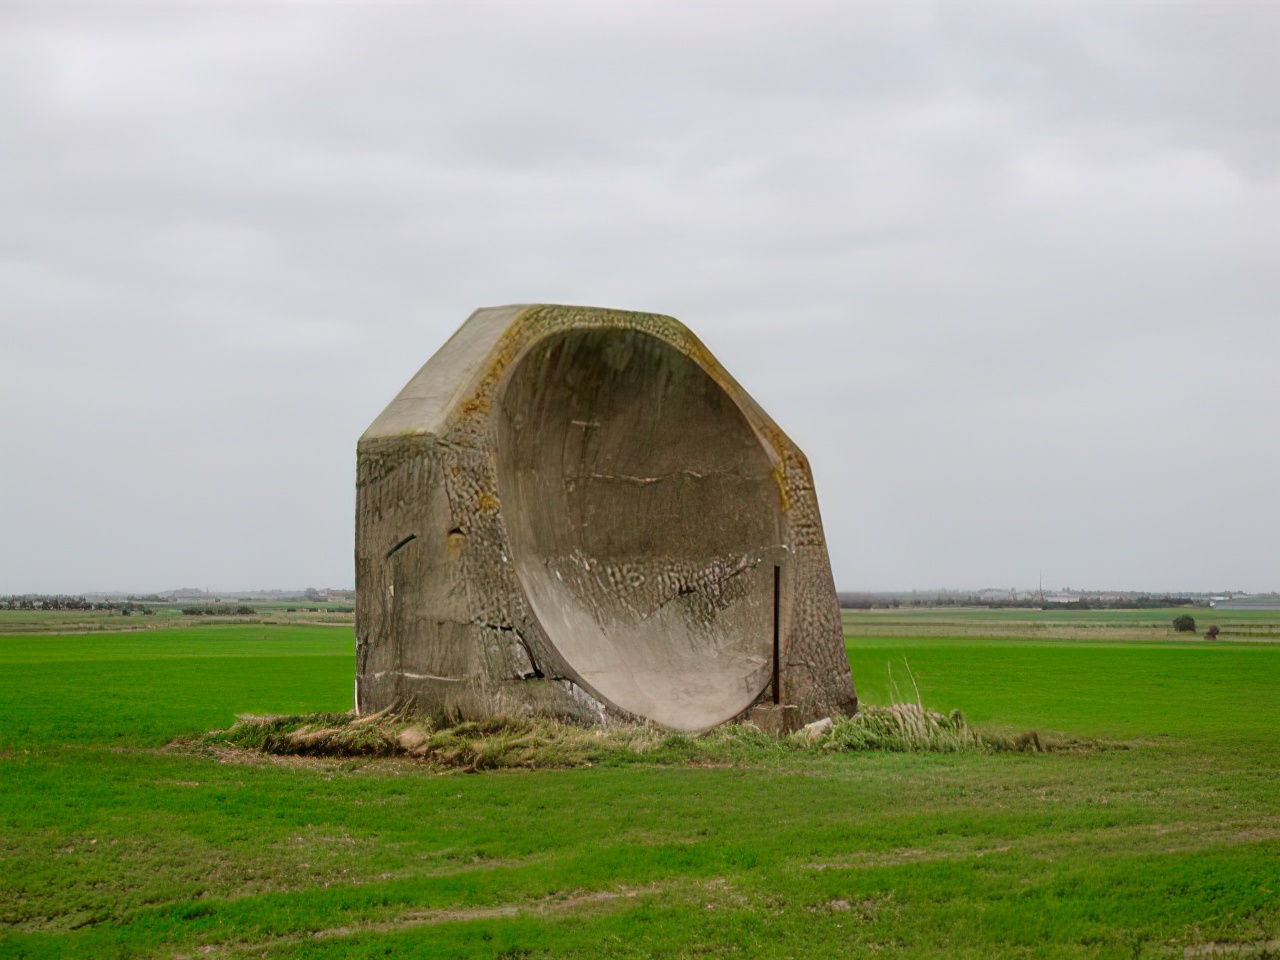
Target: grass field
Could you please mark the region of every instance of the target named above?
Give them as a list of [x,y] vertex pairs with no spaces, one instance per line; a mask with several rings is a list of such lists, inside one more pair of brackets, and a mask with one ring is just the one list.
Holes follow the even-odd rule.
[[864,702],[891,699],[890,672],[904,695],[941,709],[961,708],[977,724],[1103,739],[1107,748],[1060,754],[845,754],[718,766],[662,765],[435,775],[404,761],[257,760],[229,763],[167,743],[231,723],[236,713],[338,711],[350,704],[353,664],[349,628],[281,625],[202,626],[121,634],[0,637],[0,956],[542,957],[749,956],[1161,957],[1280,939],[1280,645],[1258,639],[1206,642],[1148,636],[1126,642],[1102,622],[1100,641],[1042,637],[1031,619],[999,636],[933,635],[927,615],[913,636],[848,626],[851,663]]
[[[354,620],[350,603],[327,604],[322,602],[300,601],[284,602],[249,602],[255,614],[244,616],[234,614],[239,603],[227,603],[228,612],[214,617],[204,616],[195,617],[185,616],[181,604],[141,604],[151,612],[148,616],[136,610],[126,617],[120,610],[19,610],[0,609],[0,635],[118,632],[182,629],[192,625],[267,623],[277,625],[320,623],[351,626]],[[208,604],[194,604],[202,608]]]
[[924,636],[1035,639],[1138,640],[1199,640],[1199,636],[1175,633],[1171,620],[1179,614],[1192,614],[1201,633],[1211,625],[1218,625],[1222,640],[1280,641],[1280,610],[1221,610],[1206,608],[1150,609],[1143,610],[1013,609],[918,608],[902,607],[870,610],[843,610],[846,633],[859,636]]

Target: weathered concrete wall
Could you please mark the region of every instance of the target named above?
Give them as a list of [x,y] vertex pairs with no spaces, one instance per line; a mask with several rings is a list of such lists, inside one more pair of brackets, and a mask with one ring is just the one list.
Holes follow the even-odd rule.
[[[533,712],[591,721],[638,717],[693,732],[732,719],[759,702],[793,704],[795,721],[857,709],[810,469],[805,458],[683,325],[666,316],[537,304],[479,310],[420,371],[362,437],[358,449],[357,554],[357,709],[367,712],[412,698],[422,710],[465,717]],[[774,690],[776,617],[778,690]]]

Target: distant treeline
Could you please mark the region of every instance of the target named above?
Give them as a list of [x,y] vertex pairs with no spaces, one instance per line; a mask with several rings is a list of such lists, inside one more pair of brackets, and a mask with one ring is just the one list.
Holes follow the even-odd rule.
[[129,616],[136,612],[145,615],[153,615],[154,611],[131,600],[119,601],[90,601],[85,596],[28,594],[20,595],[0,596],[0,609],[28,611],[42,610],[59,611],[119,611],[122,615]]
[[0,609],[17,610],[111,610],[122,609],[126,606],[133,608],[133,604],[127,601],[91,601],[83,596],[26,594],[20,595],[0,596]]
[[182,613],[187,616],[216,615],[253,615],[258,612],[255,608],[243,605],[236,607],[216,605],[208,606],[192,606],[183,608]]
[[1042,609],[1079,609],[1083,610],[1096,609],[1153,609],[1190,606],[1207,606],[1206,601],[1188,597],[1172,596],[1167,595],[1158,597],[1120,598],[1111,599],[1087,598],[1069,602],[1044,603],[1038,606]]
[[904,607],[977,607],[996,609],[1066,609],[1070,610],[1137,609],[1155,609],[1188,606],[1205,606],[1207,601],[1189,597],[1167,595],[1145,595],[1117,598],[1084,597],[1070,602],[1049,602],[1033,596],[1017,599],[983,599],[980,595],[951,593],[908,598],[870,594],[838,593],[840,607],[847,609],[888,609]]

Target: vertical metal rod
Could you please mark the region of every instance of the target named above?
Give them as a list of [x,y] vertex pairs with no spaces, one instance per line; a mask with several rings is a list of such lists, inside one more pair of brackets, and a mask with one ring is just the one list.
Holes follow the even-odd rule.
[[773,672],[772,683],[774,704],[781,705],[780,673],[780,566],[775,565],[774,570],[773,638]]

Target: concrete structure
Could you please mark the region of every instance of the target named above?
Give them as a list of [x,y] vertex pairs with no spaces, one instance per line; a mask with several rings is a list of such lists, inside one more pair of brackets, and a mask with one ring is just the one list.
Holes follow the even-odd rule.
[[593,722],[644,718],[678,730],[700,731],[755,710],[766,722],[795,724],[857,707],[811,474],[806,458],[682,324],[665,316],[580,307],[533,305],[476,311],[379,416],[359,441],[356,539],[357,709],[364,713],[411,700],[424,712],[459,717],[535,713]]

